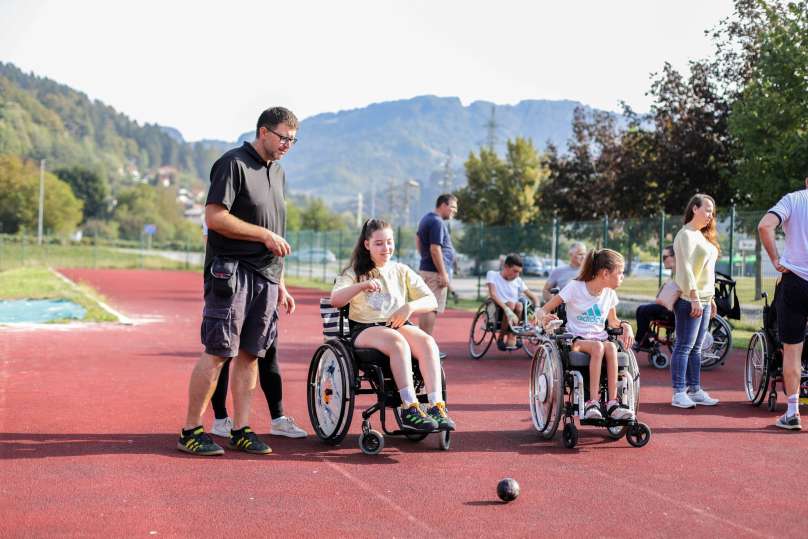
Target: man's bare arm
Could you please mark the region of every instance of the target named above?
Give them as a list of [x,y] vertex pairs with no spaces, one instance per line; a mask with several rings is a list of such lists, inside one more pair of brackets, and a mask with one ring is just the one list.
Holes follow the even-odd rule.
[[779,255],[777,251],[775,236],[775,232],[780,223],[778,217],[771,213],[767,213],[761,220],[758,226],[758,230],[761,241],[772,263],[778,272],[784,273],[788,270],[780,264]]
[[251,241],[264,244],[272,253],[278,256],[287,256],[291,251],[289,245],[282,237],[265,228],[246,222],[231,214],[224,206],[216,204],[207,204],[205,212],[205,217],[208,228],[230,239]]

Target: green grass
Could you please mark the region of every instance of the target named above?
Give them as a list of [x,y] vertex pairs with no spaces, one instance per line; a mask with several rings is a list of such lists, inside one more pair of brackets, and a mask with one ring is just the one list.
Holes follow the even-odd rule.
[[[0,299],[6,300],[23,299],[61,299],[71,301],[84,307],[86,311],[83,321],[94,322],[116,321],[115,317],[98,306],[97,301],[105,301],[103,297],[87,285],[81,284],[76,288],[60,279],[49,270],[44,268],[18,268],[0,272]],[[68,320],[60,320],[54,322],[65,322]]]
[[84,244],[70,244],[46,243],[41,245],[4,241],[0,240],[0,271],[21,267],[63,267],[108,268],[179,269],[188,269],[192,266],[183,262],[176,261],[155,255],[142,255],[136,251],[110,246],[96,246]]

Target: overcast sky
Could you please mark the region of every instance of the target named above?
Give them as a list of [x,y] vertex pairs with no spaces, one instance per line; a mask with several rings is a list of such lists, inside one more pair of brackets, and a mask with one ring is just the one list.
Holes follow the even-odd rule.
[[510,105],[526,99],[573,99],[601,109],[617,110],[621,99],[640,111],[648,110],[649,73],[659,71],[666,60],[684,71],[689,60],[710,56],[714,49],[703,33],[732,12],[732,0],[626,1],[535,0],[391,1],[256,1],[228,2],[155,0],[121,1],[82,1],[0,0],[0,60],[69,85],[141,122],[154,122],[178,128],[188,140],[211,138],[230,140],[253,128],[260,110],[279,104],[291,108],[301,119],[315,114],[362,107],[375,102],[409,98],[418,95],[459,96],[465,105],[479,99]]

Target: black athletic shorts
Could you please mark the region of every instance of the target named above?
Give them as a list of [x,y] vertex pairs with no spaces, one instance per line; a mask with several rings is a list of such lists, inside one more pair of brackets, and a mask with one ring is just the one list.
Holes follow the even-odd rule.
[[789,272],[784,274],[778,287],[776,304],[778,331],[781,344],[800,344],[806,339],[806,325],[808,321],[808,282],[793,273]]
[[[356,338],[360,333],[366,329],[372,327],[381,326],[385,326],[388,324],[384,322],[370,323],[360,323],[349,319],[349,326],[350,336],[351,342],[355,343]],[[404,325],[414,325],[409,320],[404,323]]]

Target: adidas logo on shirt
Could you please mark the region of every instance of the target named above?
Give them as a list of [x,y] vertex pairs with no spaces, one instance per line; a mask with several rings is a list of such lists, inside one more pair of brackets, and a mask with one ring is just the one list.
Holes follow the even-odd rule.
[[588,323],[603,324],[605,321],[602,313],[596,303],[588,309],[583,313],[577,316],[576,319],[581,322]]

